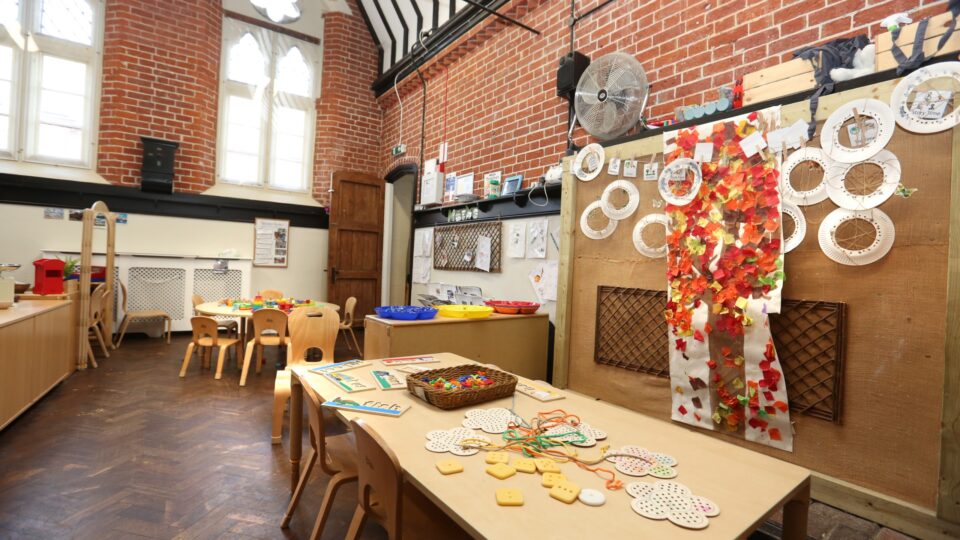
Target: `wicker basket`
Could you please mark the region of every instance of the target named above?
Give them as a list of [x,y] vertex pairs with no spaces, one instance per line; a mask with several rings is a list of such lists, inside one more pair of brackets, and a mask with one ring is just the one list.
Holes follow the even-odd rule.
[[[513,395],[518,380],[514,375],[484,366],[472,365],[461,365],[450,367],[431,370],[410,374],[407,378],[407,385],[409,392],[429,403],[441,409],[447,410],[485,402]],[[435,388],[422,381],[423,378],[432,379],[441,377],[448,380],[455,379],[463,375],[472,375],[478,371],[483,371],[494,383],[487,386],[449,391]]]

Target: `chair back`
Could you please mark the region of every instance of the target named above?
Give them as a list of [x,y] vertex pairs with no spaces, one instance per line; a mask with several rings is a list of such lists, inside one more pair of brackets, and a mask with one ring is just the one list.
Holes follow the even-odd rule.
[[326,446],[324,416],[322,406],[323,401],[308,384],[302,385],[304,393],[307,397],[307,405],[309,416],[309,426],[311,443],[316,449],[320,465],[325,474],[332,476],[341,471],[331,468],[331,461],[328,456]]
[[118,280],[120,285],[121,293],[121,309],[123,313],[127,313],[127,305],[128,297],[127,290],[122,280]]
[[260,309],[253,313],[252,317],[254,332],[254,339],[258,341],[267,332],[275,332],[281,339],[285,337],[288,319],[287,314],[280,310],[276,309]]
[[265,300],[274,300],[278,299],[283,298],[283,294],[281,291],[274,289],[266,289],[257,293]]
[[210,346],[214,347],[218,345],[218,324],[216,320],[212,318],[203,316],[196,316],[191,318],[191,324],[193,336],[193,344],[200,346]]
[[330,307],[306,307],[294,309],[289,318],[291,343],[288,350],[288,364],[303,364],[306,351],[312,348],[319,348],[322,352],[322,362],[333,362],[336,339],[339,331],[340,321],[338,313]]
[[[355,435],[358,454],[358,479],[359,483],[358,504],[381,524],[386,530],[390,539],[400,539],[402,508],[402,470],[395,454],[375,431],[361,419],[355,419],[350,422]],[[375,500],[379,504],[375,506],[371,503]]]
[[351,296],[345,301],[344,308],[343,326],[353,326],[354,320],[354,314],[355,308],[357,301],[356,297]]
[[92,325],[101,321],[105,304],[107,289],[105,284],[99,284],[90,295],[89,312],[89,323]]
[[198,313],[196,309],[196,307],[204,302],[204,300],[201,296],[197,294],[193,294],[192,297],[192,303],[194,310],[194,315],[198,315]]

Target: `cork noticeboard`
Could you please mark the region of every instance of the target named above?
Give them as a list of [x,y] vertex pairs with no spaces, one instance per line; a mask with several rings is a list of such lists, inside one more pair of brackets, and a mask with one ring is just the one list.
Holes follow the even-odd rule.
[[[846,303],[842,425],[798,414],[792,417],[796,433],[794,452],[788,453],[705,430],[701,432],[926,508],[935,508],[937,498],[944,358],[952,135],[951,131],[922,136],[898,129],[887,148],[900,158],[904,185],[919,190],[908,199],[894,196],[879,207],[895,222],[897,240],[883,259],[862,268],[835,264],[822,253],[816,239],[819,224],[836,206],[829,200],[803,208],[807,222],[807,236],[797,248],[785,256],[786,279],[783,292],[785,298],[834,301]],[[598,285],[666,290],[666,260],[641,257],[634,249],[631,234],[635,222],[648,213],[662,212],[655,182],[636,180],[641,197],[640,208],[606,240],[589,240],[575,227],[568,281],[562,284],[569,296],[567,387],[668,421],[670,417],[670,380],[645,373],[594,363]],[[851,99],[869,97],[888,102],[895,80],[820,98],[818,117],[820,123],[834,110]],[[607,148],[608,155],[639,159],[642,164],[663,150],[661,137],[652,137]],[[577,222],[584,208],[597,199],[613,178],[604,173],[591,183],[578,182],[572,214]],[[809,117],[809,104],[801,101],[781,108],[783,126]],[[577,182],[568,175],[563,182]]]

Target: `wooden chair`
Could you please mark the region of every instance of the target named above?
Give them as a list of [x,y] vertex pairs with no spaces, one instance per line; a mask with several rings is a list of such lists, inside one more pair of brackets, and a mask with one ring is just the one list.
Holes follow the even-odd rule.
[[401,522],[403,508],[403,479],[402,470],[395,454],[385,443],[379,435],[362,420],[354,419],[351,423],[356,441],[359,488],[357,506],[345,539],[357,539],[367,518],[372,517],[384,527],[390,540],[400,540],[402,535]]
[[330,363],[334,361],[335,343],[339,328],[339,316],[336,311],[328,307],[319,308],[309,307],[295,309],[289,317],[290,333],[290,343],[287,350],[287,368],[276,372],[272,426],[272,444],[280,444],[281,440],[284,410],[291,393],[290,368],[295,365],[302,365],[306,363],[304,358],[307,350],[317,348],[322,351],[322,363]]
[[281,291],[274,289],[264,289],[257,294],[262,297],[263,300],[276,300],[284,297]]
[[109,358],[110,356],[108,348],[106,344],[103,322],[103,314],[105,302],[109,297],[105,283],[97,286],[90,296],[87,338],[84,342],[86,347],[86,353],[89,363],[94,367],[98,367],[90,342],[91,338],[97,340],[105,357]]
[[[239,327],[236,320],[221,320],[217,319],[218,325],[218,329],[222,329],[226,330],[228,337],[232,334],[235,338],[239,336]],[[204,299],[199,294],[192,294],[192,302],[194,309],[194,316],[200,316],[201,314],[196,311],[196,307],[204,302]]]
[[193,335],[192,340],[188,345],[179,374],[180,378],[184,378],[194,351],[199,349],[202,370],[206,358],[207,363],[212,355],[213,348],[220,347],[215,379],[221,379],[223,365],[226,353],[230,347],[234,347],[234,358],[240,359],[240,340],[233,338],[220,338],[218,330],[217,321],[209,317],[197,316],[191,318],[192,331]]
[[163,320],[165,327],[166,339],[166,343],[170,344],[171,340],[172,320],[169,314],[161,310],[149,310],[127,311],[127,305],[128,297],[126,288],[123,282],[119,282],[122,294],[122,308],[124,315],[119,327],[119,336],[116,342],[116,347],[119,347],[130,323],[139,320],[159,319]]
[[281,528],[287,528],[304,490],[314,466],[318,461],[323,472],[331,477],[326,486],[326,490],[310,538],[316,540],[320,538],[337,492],[343,484],[357,480],[357,449],[352,433],[326,436],[322,400],[308,385],[302,385],[309,414],[309,438],[312,449],[306,460],[306,466],[301,475],[281,524]]
[[[357,354],[362,356],[362,352],[361,350],[353,329],[354,317],[354,312],[357,300],[356,297],[351,296],[346,301],[344,307],[344,316],[340,325],[340,330],[349,332],[351,338]],[[347,342],[348,347],[352,347],[349,341]]]
[[252,318],[254,337],[247,343],[240,382],[240,386],[245,386],[250,363],[254,350],[256,350],[256,371],[259,375],[261,371],[263,350],[265,346],[285,346],[290,342],[286,336],[288,320],[286,313],[277,309],[261,309],[253,313]]

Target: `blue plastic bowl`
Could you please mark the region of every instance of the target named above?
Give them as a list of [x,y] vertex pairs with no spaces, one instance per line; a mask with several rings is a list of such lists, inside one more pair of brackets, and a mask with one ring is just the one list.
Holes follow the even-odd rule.
[[420,312],[418,318],[418,319],[425,320],[432,319],[438,314],[438,309],[431,307],[419,307]]
[[375,308],[377,315],[385,319],[408,320],[415,320],[421,315],[421,308],[414,306],[381,306]]

